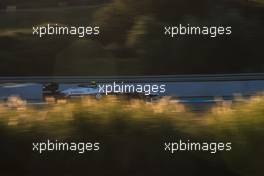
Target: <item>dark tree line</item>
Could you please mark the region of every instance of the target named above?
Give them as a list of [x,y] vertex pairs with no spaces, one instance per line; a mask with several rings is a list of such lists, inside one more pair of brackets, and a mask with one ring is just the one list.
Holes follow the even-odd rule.
[[[52,74],[69,75],[129,75],[188,74],[238,73],[253,72],[264,72],[263,49],[264,7],[251,2],[239,0],[141,0],[112,0],[104,5],[94,8],[90,15],[93,19],[93,25],[100,25],[100,36],[93,40],[90,38],[82,40],[65,38],[37,39],[30,36],[12,36],[0,38],[0,54],[2,61],[0,68],[2,75],[48,75]],[[164,36],[164,26],[181,24],[188,24],[196,26],[232,26],[232,35],[213,38],[206,36],[190,36],[171,38]],[[83,12],[79,13],[75,11],[76,15],[71,21],[73,24],[77,21],[79,17],[84,17]],[[87,24],[91,24],[92,21],[87,18]],[[36,1],[39,3],[45,1]]]
[[19,8],[35,8],[52,7],[57,6],[65,4],[70,5],[92,5],[105,3],[111,1],[109,0],[1,0],[0,3],[0,10],[1,8],[3,9],[11,5],[16,5],[18,9]]
[[[101,42],[106,45],[118,46],[119,50],[117,56],[125,52],[121,57],[136,57],[145,66],[146,72],[155,74],[159,73],[166,74],[210,73],[226,73],[249,72],[259,72],[264,71],[264,64],[262,50],[260,44],[264,37],[263,31],[264,21],[263,6],[259,7],[252,3],[241,0],[217,0],[213,1],[207,0],[143,0],[139,1],[131,0],[115,0],[110,4],[102,9],[95,15],[95,22],[99,24],[102,28],[102,33]],[[164,31],[163,27],[169,25],[177,25],[180,24],[186,24],[202,26],[232,26],[232,35],[215,38],[200,36],[179,37],[175,39],[167,38],[163,35]]]

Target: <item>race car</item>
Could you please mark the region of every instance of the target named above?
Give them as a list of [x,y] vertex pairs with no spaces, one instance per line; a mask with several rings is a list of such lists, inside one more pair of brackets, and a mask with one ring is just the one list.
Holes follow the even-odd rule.
[[[61,99],[68,99],[81,97],[88,96],[93,97],[99,100],[105,95],[106,96],[104,93],[99,91],[99,87],[95,81],[90,82],[92,83],[85,84],[81,84],[76,87],[68,88],[64,90],[59,90],[59,86],[53,83],[48,85],[43,86],[44,99],[48,99],[47,98],[51,99],[51,97],[55,99],[54,101]],[[139,93],[133,92],[135,93],[111,93],[108,95],[116,96],[120,98],[127,99],[127,100],[132,99],[141,99],[147,101],[154,101],[159,99],[161,97],[157,94],[154,94],[146,95],[143,93]]]
[[98,88],[88,87],[80,87],[76,88],[71,88],[61,91],[61,94],[68,98],[78,97],[83,96],[95,96],[96,99],[101,99],[102,95],[100,93]]
[[97,86],[96,82],[93,81],[89,84],[84,84],[78,85],[78,87],[69,88],[64,90],[59,90],[59,86],[57,83],[53,83],[47,84],[43,86],[43,99],[46,100],[44,101],[53,99],[54,101],[62,99],[66,99],[70,98],[86,96],[93,96],[97,99],[101,99],[102,96],[101,95]]

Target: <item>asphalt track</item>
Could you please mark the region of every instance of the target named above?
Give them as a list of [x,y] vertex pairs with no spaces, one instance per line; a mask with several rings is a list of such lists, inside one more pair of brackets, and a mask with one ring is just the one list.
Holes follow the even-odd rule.
[[58,83],[60,86],[60,90],[65,90],[69,88],[76,88],[83,83],[89,83],[92,81],[96,81],[99,83],[107,83],[120,82],[136,84],[139,83],[162,84],[166,84],[166,92],[163,96],[177,97],[178,101],[181,103],[194,104],[199,105],[198,108],[216,103],[215,97],[223,97],[223,100],[234,100],[234,97],[238,95],[248,97],[264,92],[264,73],[253,73],[249,74],[228,74],[206,75],[174,75],[152,76],[60,76],[26,77],[0,77],[0,100],[13,95],[19,95],[22,99],[31,100],[38,103],[42,101],[42,85],[48,83]]

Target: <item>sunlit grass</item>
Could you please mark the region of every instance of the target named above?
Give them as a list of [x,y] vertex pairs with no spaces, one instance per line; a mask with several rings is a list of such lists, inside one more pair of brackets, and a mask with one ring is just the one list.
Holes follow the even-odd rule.
[[51,121],[64,121],[73,120],[78,117],[78,114],[82,114],[83,117],[88,118],[96,118],[99,120],[108,121],[116,117],[116,115],[125,119],[143,120],[150,119],[154,119],[169,120],[176,124],[176,128],[178,123],[185,124],[188,130],[188,126],[192,126],[192,131],[196,130],[193,126],[195,125],[199,131],[201,126],[208,128],[213,126],[216,130],[219,128],[226,128],[244,125],[246,126],[263,124],[264,120],[264,98],[262,94],[258,96],[254,96],[246,101],[238,101],[236,104],[229,101],[221,101],[208,111],[198,115],[191,111],[184,105],[175,101],[171,101],[170,97],[166,97],[156,102],[147,102],[140,100],[126,100],[112,96],[106,97],[99,101],[93,98],[85,97],[79,100],[68,101],[62,100],[55,102],[50,100],[46,105],[39,107],[33,105],[29,105],[24,101],[16,97],[10,97],[6,103],[0,103],[0,108],[1,120],[5,119],[9,122],[6,124],[14,125],[18,124],[22,121],[48,123]]
[[64,125],[70,130],[69,122],[74,121],[79,118],[90,121],[103,124],[107,126],[117,119],[121,119],[127,123],[134,121],[149,123],[155,122],[158,127],[160,123],[167,122],[176,129],[188,134],[195,136],[211,135],[226,139],[239,138],[239,140],[244,140],[248,134],[257,133],[255,135],[264,134],[264,97],[262,95],[252,97],[246,101],[238,101],[236,104],[229,101],[221,101],[212,108],[205,112],[197,114],[191,111],[184,105],[174,101],[170,101],[169,97],[161,99],[157,102],[152,103],[139,100],[126,100],[112,96],[109,96],[99,101],[93,98],[83,98],[79,100],[70,101],[62,100],[56,102],[48,100],[48,104],[39,107],[34,105],[29,105],[24,101],[16,97],[10,97],[7,103],[0,103],[0,122],[5,125],[17,129],[25,129],[40,125],[50,128],[52,126],[56,132],[56,124]]
[[[27,104],[26,102],[16,97],[10,97],[8,101],[0,103],[0,125],[10,132],[14,131],[19,133],[26,131],[31,135],[40,134],[58,139],[73,136],[103,136],[102,139],[107,139],[109,135],[119,139],[121,135],[123,140],[133,142],[135,136],[137,140],[144,140],[151,133],[151,140],[157,140],[165,138],[180,139],[194,139],[200,141],[227,141],[232,142],[232,152],[224,152],[221,157],[225,162],[226,167],[239,175],[262,175],[262,156],[264,144],[263,140],[264,134],[264,95],[258,95],[245,100],[238,96],[235,104],[229,101],[221,101],[212,108],[205,112],[197,114],[189,110],[186,106],[175,101],[171,101],[169,97],[164,98],[156,102],[147,102],[140,100],[127,100],[113,96],[109,96],[101,100],[97,100],[93,98],[83,98],[79,100],[67,101],[63,100],[55,102],[50,100],[48,104],[39,106]],[[207,155],[199,155],[199,157],[207,157]],[[137,137],[137,133],[143,135]],[[128,136],[133,138],[127,138]]]

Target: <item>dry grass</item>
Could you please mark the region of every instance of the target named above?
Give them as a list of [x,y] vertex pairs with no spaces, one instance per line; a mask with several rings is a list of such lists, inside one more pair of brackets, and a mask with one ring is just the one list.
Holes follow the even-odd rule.
[[[262,167],[263,157],[264,115],[264,95],[252,97],[245,101],[238,101],[238,103],[222,102],[215,106],[207,112],[199,115],[189,111],[184,105],[170,101],[167,97],[156,103],[148,103],[138,100],[127,101],[110,96],[99,101],[91,98],[84,98],[80,100],[68,102],[64,101],[60,101],[55,103],[51,100],[49,104],[39,107],[29,105],[25,102],[15,97],[11,97],[7,103],[0,103],[0,125],[7,131],[7,135],[14,130],[28,131],[30,135],[34,135],[43,134],[49,137],[62,138],[67,138],[71,136],[102,136],[103,139],[108,139],[110,135],[113,139],[121,139],[132,144],[139,141],[148,144],[146,138],[150,138],[149,141],[169,139],[186,139],[191,138],[202,141],[228,141],[232,142],[232,152],[221,153],[221,161],[224,160],[226,168],[239,175],[263,175]],[[199,157],[208,157],[209,156],[200,154]],[[23,135],[20,140],[24,140]],[[237,98],[241,100],[241,96]],[[21,132],[14,134],[20,134]]]

